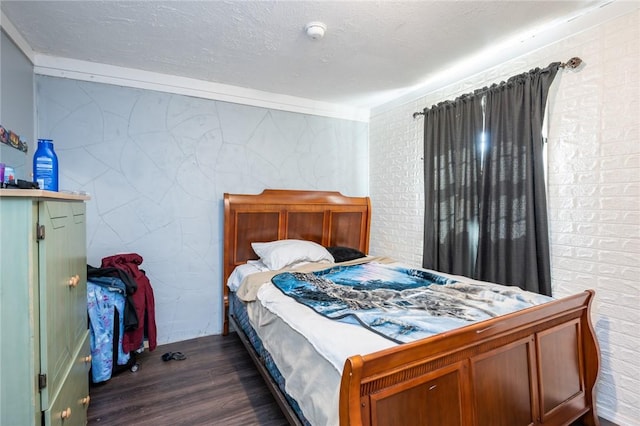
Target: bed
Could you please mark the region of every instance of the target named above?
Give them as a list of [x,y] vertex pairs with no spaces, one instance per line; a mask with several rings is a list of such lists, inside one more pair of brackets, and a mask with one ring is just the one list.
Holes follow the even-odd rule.
[[[589,290],[584,292],[412,342],[363,353],[353,353],[345,357],[341,371],[335,379],[335,422],[344,425],[567,425],[579,420],[586,425],[599,425],[595,406],[594,389],[599,369],[599,350],[590,317],[590,308],[595,292]],[[265,347],[279,348],[280,343],[258,335],[241,311],[256,304],[240,302],[225,284],[236,268],[258,258],[251,243],[292,239],[312,241],[324,246],[344,246],[368,253],[371,207],[369,197],[348,197],[336,192],[278,190],[266,190],[258,195],[224,194],[224,268],[223,285],[224,335],[233,327],[242,340],[291,424],[322,423],[308,421],[303,408],[308,401],[298,401],[287,392],[285,380]],[[319,367],[314,363],[293,368],[304,373],[314,389],[323,387],[324,374],[313,374]]]

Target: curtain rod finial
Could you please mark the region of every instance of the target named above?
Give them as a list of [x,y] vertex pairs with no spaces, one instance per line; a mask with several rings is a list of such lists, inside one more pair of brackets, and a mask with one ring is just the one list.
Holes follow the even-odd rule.
[[415,119],[419,116],[421,115],[425,115],[425,113],[423,112],[414,112],[413,115],[413,119]]
[[561,64],[562,69],[563,68],[569,68],[574,69],[581,65],[582,61],[582,59],[578,57],[573,57],[566,62]]

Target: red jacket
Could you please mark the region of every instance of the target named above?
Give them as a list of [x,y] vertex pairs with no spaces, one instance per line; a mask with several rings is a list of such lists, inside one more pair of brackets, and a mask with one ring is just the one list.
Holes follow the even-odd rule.
[[138,328],[133,330],[125,331],[123,338],[123,351],[127,353],[138,350],[142,347],[145,334],[147,338],[150,352],[157,347],[157,340],[155,317],[155,304],[153,290],[145,272],[137,267],[142,264],[143,258],[134,252],[128,254],[120,254],[103,258],[101,268],[112,267],[124,270],[134,279],[138,286],[137,290],[132,297],[138,319]]

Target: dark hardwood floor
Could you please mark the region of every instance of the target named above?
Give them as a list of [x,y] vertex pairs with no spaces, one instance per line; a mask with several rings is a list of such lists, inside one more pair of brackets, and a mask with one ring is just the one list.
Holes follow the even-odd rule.
[[[88,411],[88,425],[152,425],[156,426],[175,425],[253,425],[284,426],[289,424],[235,332],[227,336],[211,336],[160,346],[153,352],[146,351],[138,356],[139,368],[137,372],[123,371],[106,382],[91,387],[91,401]],[[168,351],[174,352],[179,351],[186,355],[186,359],[181,361],[173,360],[166,362],[160,358]]]
[[[105,383],[91,386],[91,401],[88,412],[88,426],[122,425],[187,426],[207,425],[242,426],[250,425],[287,426],[288,422],[267,387],[237,335],[233,332],[228,336],[210,336],[161,346],[152,352],[146,351],[138,357],[140,367],[137,372],[123,371]],[[181,361],[173,360],[165,362],[161,358],[164,353],[181,351],[187,358]],[[615,424],[601,418],[601,426],[615,426]]]

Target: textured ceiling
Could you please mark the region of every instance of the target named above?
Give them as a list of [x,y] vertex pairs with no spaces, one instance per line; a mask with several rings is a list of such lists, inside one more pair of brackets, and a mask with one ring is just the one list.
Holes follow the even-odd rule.
[[[2,11],[35,53],[112,65],[185,77],[338,104],[370,108],[409,87],[419,84],[462,58],[524,33],[532,33],[550,23],[569,18],[601,2],[593,1],[233,1],[12,1],[2,0]],[[303,31],[309,21],[323,21],[327,26],[326,36],[320,40],[310,40]]]

